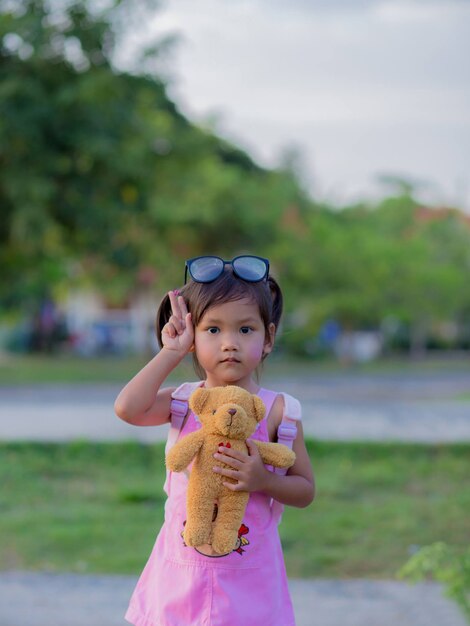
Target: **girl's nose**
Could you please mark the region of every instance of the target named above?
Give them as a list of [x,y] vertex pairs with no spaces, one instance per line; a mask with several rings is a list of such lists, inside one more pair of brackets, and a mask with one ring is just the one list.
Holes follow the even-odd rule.
[[228,351],[237,350],[238,348],[237,342],[233,336],[226,336],[228,337],[224,338],[223,345],[223,349],[224,351]]

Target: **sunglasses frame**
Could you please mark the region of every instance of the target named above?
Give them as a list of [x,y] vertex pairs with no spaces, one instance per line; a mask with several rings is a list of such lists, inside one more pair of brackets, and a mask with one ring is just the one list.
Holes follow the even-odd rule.
[[[188,271],[192,281],[205,284],[213,282],[223,273],[226,265],[231,265],[234,275],[247,282],[254,282],[267,281],[269,274],[270,264],[268,259],[259,256],[251,255],[239,255],[230,260],[225,260],[220,257],[213,255],[203,255],[186,260],[185,265],[185,285],[187,282]],[[200,259],[217,259],[223,263],[221,271],[216,276],[210,280],[204,281],[198,280],[194,278],[191,272],[191,264]],[[252,280],[242,277],[236,270],[234,264],[237,260],[243,258],[253,258],[262,261],[265,265],[265,274],[260,279]]]

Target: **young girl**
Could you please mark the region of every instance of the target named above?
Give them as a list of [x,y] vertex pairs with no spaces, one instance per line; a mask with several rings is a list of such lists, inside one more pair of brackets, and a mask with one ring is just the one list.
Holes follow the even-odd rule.
[[[195,549],[185,546],[182,536],[185,519],[187,477],[184,473],[170,474],[167,484],[168,497],[165,509],[165,520],[153,550],[132,597],[125,619],[136,626],[291,626],[295,623],[277,526],[279,518],[280,503],[305,508],[314,498],[314,480],[300,424],[292,447],[296,454],[295,464],[286,475],[281,475],[264,466],[256,446],[247,440],[249,454],[243,454],[221,446],[215,456],[214,472],[236,479],[238,483],[226,482],[227,488],[251,492],[236,549],[227,555],[216,555],[209,545]],[[159,425],[170,421],[170,406],[175,388],[160,388],[166,378],[188,353],[192,351],[196,368],[206,387],[237,385],[261,397],[266,406],[266,415],[252,439],[277,442],[277,432],[283,418],[284,396],[259,387],[256,376],[257,368],[272,350],[282,311],[282,295],[278,284],[269,274],[269,262],[263,258],[244,255],[227,262],[217,257],[200,257],[186,261],[185,287],[164,297],[157,316],[157,332],[161,350],[123,389],[116,400],[115,409],[118,416],[129,423],[141,426]],[[180,432],[181,437],[199,427],[194,415],[189,411]],[[216,460],[227,464],[230,469],[217,468]]]

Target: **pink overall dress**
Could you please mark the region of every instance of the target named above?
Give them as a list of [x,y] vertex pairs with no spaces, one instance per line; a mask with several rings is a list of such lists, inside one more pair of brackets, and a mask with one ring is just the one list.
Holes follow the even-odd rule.
[[[125,619],[136,626],[295,626],[294,614],[288,588],[283,556],[278,530],[279,516],[273,513],[271,498],[261,493],[251,493],[239,535],[237,547],[232,553],[220,556],[208,556],[191,547],[185,546],[182,536],[186,515],[186,493],[188,478],[184,473],[170,473],[167,489],[168,497],[165,508],[165,520],[149,559],[134,590]],[[261,388],[258,394],[266,405],[266,415],[268,415],[277,394]],[[179,436],[183,436],[201,427],[191,412]],[[252,437],[259,440],[269,441],[266,416]]]

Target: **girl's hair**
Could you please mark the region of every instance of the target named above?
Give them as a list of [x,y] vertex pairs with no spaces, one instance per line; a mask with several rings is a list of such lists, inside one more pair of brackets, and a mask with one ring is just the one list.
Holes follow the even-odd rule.
[[[199,283],[191,280],[179,290],[179,294],[183,297],[191,314],[193,325],[197,326],[208,309],[213,306],[247,298],[257,305],[264,325],[267,339],[269,336],[269,325],[273,323],[277,332],[282,314],[283,298],[281,290],[275,279],[269,276],[267,281],[261,281],[253,283],[242,280],[235,276],[230,268],[226,268],[222,274],[214,281],[210,283]],[[156,317],[156,332],[159,345],[163,346],[161,336],[163,327],[169,320],[172,314],[169,296],[166,294],[161,303]],[[203,379],[205,374],[197,360],[196,352],[193,352],[193,359],[196,372]]]

